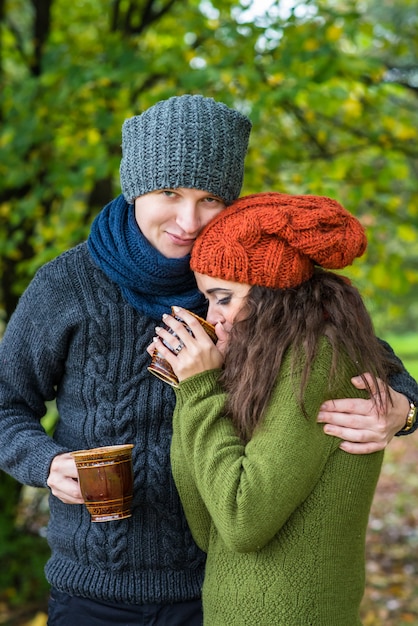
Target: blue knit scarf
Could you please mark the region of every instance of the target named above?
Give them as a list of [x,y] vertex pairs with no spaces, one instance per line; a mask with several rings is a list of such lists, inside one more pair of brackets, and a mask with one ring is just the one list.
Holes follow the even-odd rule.
[[190,254],[178,259],[166,258],[148,242],[140,230],[135,218],[134,206],[127,203],[122,194],[104,207],[93,222],[88,242],[89,251],[97,265],[102,269],[109,278],[120,286],[124,297],[135,309],[159,321],[163,313],[170,312],[171,305],[178,305],[204,316],[206,310],[204,298],[197,289],[194,275],[189,266]]

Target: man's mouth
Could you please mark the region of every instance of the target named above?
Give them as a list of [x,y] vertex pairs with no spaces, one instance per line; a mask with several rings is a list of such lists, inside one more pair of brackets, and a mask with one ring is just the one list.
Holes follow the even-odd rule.
[[168,237],[169,237],[174,244],[180,246],[189,247],[193,245],[195,240],[195,238],[187,238],[177,235],[173,233],[167,232]]

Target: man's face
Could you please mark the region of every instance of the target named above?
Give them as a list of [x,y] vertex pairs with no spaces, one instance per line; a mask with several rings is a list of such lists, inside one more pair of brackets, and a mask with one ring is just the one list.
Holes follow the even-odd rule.
[[207,192],[194,189],[178,188],[153,191],[135,199],[135,218],[142,233],[151,244],[155,248],[164,256],[168,258],[180,258],[191,252],[192,247],[197,236],[203,228],[207,224],[225,207],[225,203],[220,199]]

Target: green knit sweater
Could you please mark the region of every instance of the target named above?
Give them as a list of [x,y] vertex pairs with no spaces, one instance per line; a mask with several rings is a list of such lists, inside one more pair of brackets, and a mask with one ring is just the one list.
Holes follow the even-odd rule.
[[359,607],[365,586],[365,536],[369,513],[384,454],[350,455],[339,449],[340,440],[324,434],[322,425],[315,423],[319,407],[326,398],[358,397],[359,391],[350,384],[350,377],[356,373],[351,363],[340,363],[337,379],[330,380],[331,350],[327,342],[323,340],[305,393],[305,405],[309,418],[304,416],[295,400],[299,375],[291,376],[288,357],[283,364],[265,418],[247,445],[243,445],[235,434],[231,422],[223,416],[224,396],[218,382],[219,370],[207,371],[183,381],[176,392],[177,404],[174,415],[174,432],[171,451],[173,473],[194,539],[208,554],[203,592],[204,626],[355,626],[360,624]]

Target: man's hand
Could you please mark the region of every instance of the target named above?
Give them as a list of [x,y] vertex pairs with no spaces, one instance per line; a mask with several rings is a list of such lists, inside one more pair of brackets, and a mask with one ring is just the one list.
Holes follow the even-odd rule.
[[[347,452],[354,454],[363,454],[375,452],[384,449],[396,433],[403,428],[410,404],[405,396],[389,388],[390,397],[387,404],[387,411],[380,403],[370,374],[366,374],[367,379],[374,393],[374,399],[362,399],[358,398],[340,399],[327,401],[321,406],[317,421],[325,424],[324,433],[344,439],[339,447]],[[366,387],[361,377],[353,377],[352,382],[357,389],[365,389]],[[384,400],[386,395],[383,386],[380,386],[382,397]]]
[[67,504],[83,504],[84,502],[79,486],[77,469],[73,458],[69,452],[55,456],[50,467],[50,472],[47,481],[47,485],[51,490],[52,494],[58,498],[63,502]]

